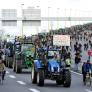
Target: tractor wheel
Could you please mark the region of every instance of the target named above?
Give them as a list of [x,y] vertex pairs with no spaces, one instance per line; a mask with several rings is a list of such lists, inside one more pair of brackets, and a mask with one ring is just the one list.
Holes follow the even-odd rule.
[[8,67],[8,61],[6,59],[6,67]]
[[6,67],[8,67],[8,56],[6,56]]
[[65,71],[64,80],[64,87],[70,87],[71,83],[71,75],[70,71]]
[[16,72],[16,66],[14,61],[13,64],[13,72]]
[[43,70],[39,70],[37,74],[37,85],[40,86],[44,86],[44,71]]
[[13,72],[16,72],[16,61],[15,63],[16,60],[14,55],[13,60]]
[[61,80],[57,79],[56,82],[57,85],[59,85],[63,84],[63,80]]
[[34,68],[34,67],[33,65],[31,73],[31,77],[32,83],[36,84],[37,82],[37,73]]
[[8,66],[8,68],[12,68],[12,61],[13,63],[12,57],[9,57]]
[[21,73],[22,71],[21,66],[17,64],[17,61],[16,64],[16,73]]

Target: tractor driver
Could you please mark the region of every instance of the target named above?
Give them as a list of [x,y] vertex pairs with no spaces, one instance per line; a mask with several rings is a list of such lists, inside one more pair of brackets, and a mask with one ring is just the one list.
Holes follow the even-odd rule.
[[58,54],[54,53],[54,59],[57,60],[58,60],[57,55]]
[[46,63],[46,57],[45,53],[43,49],[40,49],[42,50],[38,52],[39,59],[41,60],[43,66],[44,65],[45,67]]
[[60,57],[59,54],[55,53],[54,54],[54,58],[56,61],[60,61]]

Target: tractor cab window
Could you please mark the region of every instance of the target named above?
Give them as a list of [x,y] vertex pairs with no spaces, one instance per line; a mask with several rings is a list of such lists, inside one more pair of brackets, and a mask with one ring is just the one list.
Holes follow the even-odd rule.
[[48,55],[47,58],[50,59],[55,59],[55,58],[59,59],[60,55],[59,57],[59,51],[48,51]]
[[22,50],[22,52],[27,54],[30,55],[32,56],[30,57],[34,57],[35,52],[35,48],[34,45],[30,44],[22,44],[21,52]]
[[21,51],[22,49],[22,51],[27,50],[31,50],[32,47],[33,49],[33,45],[29,44],[23,44],[22,47]]

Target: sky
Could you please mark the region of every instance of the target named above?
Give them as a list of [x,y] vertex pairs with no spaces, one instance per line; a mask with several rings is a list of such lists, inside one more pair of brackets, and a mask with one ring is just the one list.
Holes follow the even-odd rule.
[[[22,8],[20,7],[25,8],[30,7],[36,7],[36,9],[38,5],[41,10],[41,16],[48,16],[48,10],[49,12],[49,16],[52,17],[58,17],[67,16],[71,16],[69,15],[76,17],[91,17],[92,15],[92,0],[0,0],[0,9],[14,9],[14,8],[19,10]],[[73,25],[86,23],[85,21],[83,22],[79,21],[75,22],[76,21],[69,23],[71,22],[67,22],[61,21],[63,22],[50,22],[50,28],[55,29],[56,29],[58,25],[58,28],[63,27],[69,26]],[[48,29],[48,22],[42,22],[41,26],[39,30],[41,33],[42,29],[44,31]],[[22,7],[21,4],[24,4],[24,6]],[[50,7],[49,9],[47,8]]]

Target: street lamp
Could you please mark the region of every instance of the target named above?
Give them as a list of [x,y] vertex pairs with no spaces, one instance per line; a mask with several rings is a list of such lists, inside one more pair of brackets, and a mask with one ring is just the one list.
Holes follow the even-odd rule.
[[70,9],[70,17],[69,15],[70,26],[71,28],[71,15],[72,9]]
[[60,8],[57,8],[57,31],[59,28],[59,15],[58,17],[59,13]]
[[21,8],[22,18],[22,30],[21,28],[22,34],[22,38],[23,36],[23,13],[24,15],[23,8],[24,4],[21,4]]
[[49,13],[49,9],[52,7],[48,7],[48,32],[50,30],[49,21],[49,16],[50,18]]
[[[40,27],[36,26],[37,34],[39,33],[39,28]],[[37,7],[38,10],[40,7],[39,5],[35,7]]]
[[[66,9],[64,9],[64,15],[66,18]],[[65,29],[66,27],[66,19],[65,21]]]

